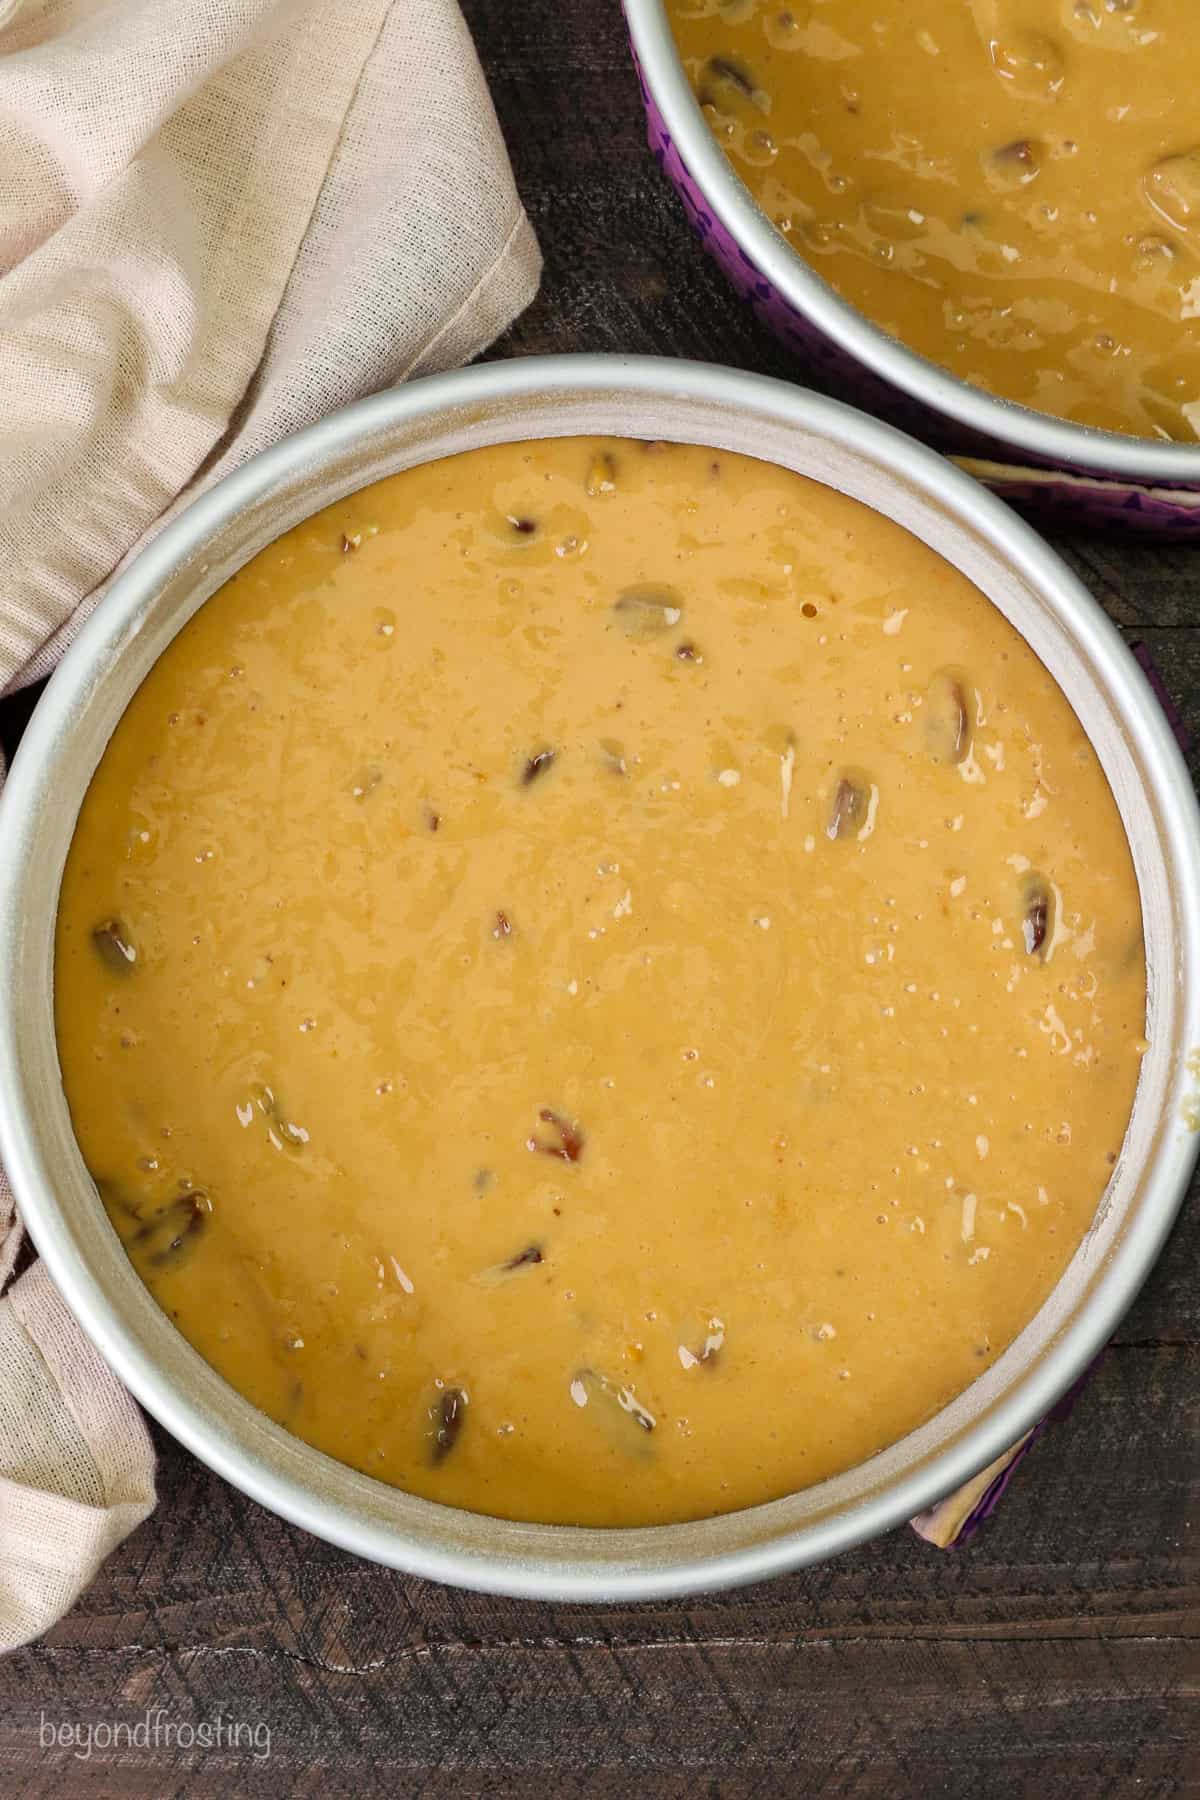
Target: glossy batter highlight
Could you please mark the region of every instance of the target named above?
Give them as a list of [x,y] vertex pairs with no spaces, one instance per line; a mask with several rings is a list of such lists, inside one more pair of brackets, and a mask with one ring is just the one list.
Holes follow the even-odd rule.
[[1200,438],[1200,123],[1200,8],[1191,0],[744,0],[667,0],[673,27],[691,82],[717,139],[767,215],[795,248],[842,296],[894,337],[978,388],[1064,419],[1142,437],[1194,443]]
[[506,1517],[613,1525],[691,1518],[781,1495],[861,1460],[930,1415],[987,1367],[1048,1293],[1091,1219],[1119,1150],[1139,1067],[1145,996],[1138,894],[1117,810],[1077,719],[1032,652],[968,582],[901,530],[840,495],[769,465],[698,447],[567,440],[484,450],[400,475],[317,515],[256,557],[178,636],[128,707],[87,794],[63,883],[55,997],[62,1068],[79,1142],[136,1269],[198,1351],[269,1415],[334,1456],[417,1493]]

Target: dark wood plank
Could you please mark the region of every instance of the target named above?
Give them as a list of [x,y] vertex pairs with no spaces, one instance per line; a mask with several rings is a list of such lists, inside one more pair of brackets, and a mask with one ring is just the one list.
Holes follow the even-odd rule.
[[[314,1763],[366,1793],[374,1770],[440,1790],[460,1771],[499,1791],[536,1791],[536,1778],[577,1776],[567,1792],[636,1791],[636,1779],[702,1769],[729,1792],[772,1793],[793,1776],[811,1794],[967,1793],[975,1776],[988,1796],[1027,1793],[1102,1796],[1179,1792],[1180,1745],[1194,1739],[1200,1614],[1189,1525],[1200,1497],[1200,1348],[1113,1349],[1071,1419],[1041,1444],[995,1520],[968,1550],[937,1554],[903,1531],[831,1563],[757,1588],[674,1604],[575,1609],[470,1596],[371,1568],[282,1524],[163,1441],[163,1503],[73,1615],[40,1643],[0,1663],[0,1768],[13,1778],[40,1771],[36,1792],[56,1793],[55,1774],[72,1775],[70,1750],[40,1748],[42,1716],[61,1725],[135,1722],[160,1705],[175,1728],[226,1717],[270,1729],[271,1762],[257,1783],[252,1754],[205,1758],[206,1770],[237,1769],[246,1789],[305,1792]],[[146,1792],[181,1760],[162,1754],[143,1758]],[[612,1791],[599,1778],[605,1771],[627,1778]]]
[[[1200,1208],[1195,1191],[1172,1241],[1071,1419],[1040,1442],[993,1520],[967,1549],[937,1554],[903,1530],[827,1565],[753,1589],[677,1605],[568,1609],[463,1595],[374,1568],[292,1530],[224,1484],[159,1433],[161,1507],[111,1560],[76,1612],[38,1644],[0,1662],[0,1792],[47,1795],[483,1793],[525,1795],[946,1795],[1113,1800],[1197,1793],[1200,1597],[1193,1523],[1200,1498]],[[677,201],[644,152],[641,114],[615,0],[467,0],[525,196],[548,258],[542,295],[493,354],[578,350],[665,353],[711,359],[796,379],[803,373],[733,298],[690,236]],[[1126,634],[1148,643],[1170,693],[1200,740],[1200,552],[1073,536],[1058,545]],[[42,1728],[134,1725],[157,1706],[176,1733],[218,1719],[270,1730],[270,1757],[162,1743],[154,1750],[40,1744]],[[0,741],[12,747],[26,708],[0,702]]]
[[34,707],[46,683],[42,681],[0,700],[0,753],[6,762],[10,761]]
[[[735,1795],[880,1796],[1037,1794],[1040,1800],[1121,1800],[1130,1795],[1180,1795],[1176,1704],[1181,1683],[1167,1641],[1058,1641],[1047,1637],[1022,1643],[883,1640],[692,1643],[680,1640],[586,1647],[454,1645],[395,1661],[367,1700],[360,1682],[278,1656],[263,1656],[250,1666],[263,1713],[287,1722],[271,1732],[269,1761],[213,1754],[194,1761],[190,1780],[135,1752],[97,1772],[107,1793],[235,1792],[244,1794],[481,1793],[642,1795],[702,1791]],[[85,1791],[78,1762],[68,1776],[42,1771],[21,1791],[55,1796]]]

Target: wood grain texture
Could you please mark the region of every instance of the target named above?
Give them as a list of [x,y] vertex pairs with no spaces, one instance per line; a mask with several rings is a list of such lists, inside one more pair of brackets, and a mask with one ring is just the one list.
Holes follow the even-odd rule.
[[[474,1597],[381,1571],[303,1535],[241,1497],[159,1433],[161,1506],[114,1557],[80,1607],[42,1642],[0,1662],[0,1793],[55,1796],[439,1794],[885,1797],[939,1795],[1095,1800],[1199,1794],[1200,1582],[1196,1565],[1200,1490],[1200,1208],[1195,1190],[1169,1246],[1072,1417],[1039,1443],[991,1524],[962,1552],[936,1553],[904,1531],[815,1569],[756,1588],[682,1604],[575,1609]],[[675,199],[648,158],[616,0],[468,0],[467,6],[548,266],[540,298],[493,354],[578,350],[669,353],[797,377],[796,366],[731,295],[692,240]],[[1168,690],[1200,741],[1200,552],[1075,536],[1058,545],[1126,635],[1149,645]],[[134,1726],[157,1706],[176,1740],[150,1748],[43,1744],[47,1730]],[[220,1717],[270,1733],[270,1757],[177,1741]],[[0,740],[11,750],[27,707],[0,703]]]

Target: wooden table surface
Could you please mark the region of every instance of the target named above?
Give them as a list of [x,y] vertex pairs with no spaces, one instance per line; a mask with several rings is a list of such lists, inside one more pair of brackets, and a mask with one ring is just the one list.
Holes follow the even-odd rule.
[[[1196,1700],[1200,1679],[1200,1302],[1200,1193],[1195,1189],[1162,1259],[1070,1420],[1042,1438],[993,1520],[966,1549],[938,1553],[904,1530],[826,1565],[756,1588],[677,1604],[576,1608],[473,1597],[375,1568],[292,1529],[234,1491],[159,1432],[159,1509],[112,1558],[77,1610],[39,1643],[0,1662],[0,1794],[664,1794],[922,1796],[1144,1797],[1200,1793]],[[678,203],[648,156],[616,0],[470,0],[467,6],[547,265],[541,296],[494,354],[597,350],[672,353],[793,376],[798,370],[731,295],[686,231]],[[1058,543],[1126,634],[1146,641],[1184,718],[1200,737],[1200,551],[1071,538]],[[187,1738],[222,1717],[256,1734],[257,1749],[188,1747]],[[158,1708],[158,1748],[105,1748],[106,1726],[137,1724]],[[0,717],[10,748],[25,710],[15,702]]]

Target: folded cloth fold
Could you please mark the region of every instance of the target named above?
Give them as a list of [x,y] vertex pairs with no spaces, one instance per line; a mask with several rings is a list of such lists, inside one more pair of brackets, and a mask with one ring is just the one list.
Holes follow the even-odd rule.
[[145,1425],[135,1404],[113,1376],[62,1303],[40,1263],[32,1265],[0,1304],[0,1646],[10,1648],[39,1634],[73,1604],[111,1550],[150,1513],[155,1501],[153,1458]]
[[[533,298],[541,272],[538,246],[518,198],[490,99],[457,0],[0,0],[0,693],[46,674],[120,566],[195,494],[258,450],[361,395],[477,356]],[[38,1263],[0,1300],[0,1652],[37,1636],[74,1603],[103,1558],[154,1506],[153,1456],[142,1416],[73,1321]],[[11,1276],[21,1228],[0,1171],[0,1290]]]
[[5,395],[0,450],[0,687],[45,673],[125,557],[203,486],[269,443],[360,395],[476,356],[533,297],[541,267],[535,239],[517,196],[490,99],[456,0],[185,0],[24,0],[0,34],[0,359]]

